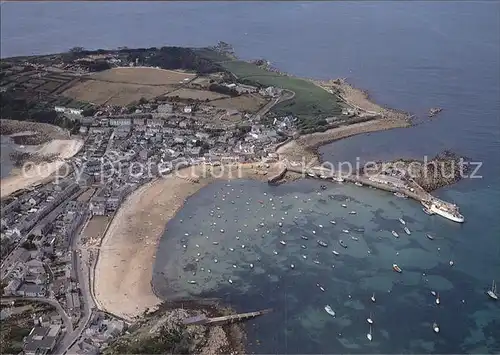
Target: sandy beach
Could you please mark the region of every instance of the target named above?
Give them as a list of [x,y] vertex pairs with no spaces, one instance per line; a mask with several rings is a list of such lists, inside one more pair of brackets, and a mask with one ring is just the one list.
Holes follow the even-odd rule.
[[[223,174],[219,167],[211,167],[213,175],[202,177],[196,182],[170,175],[147,184],[141,187],[129,196],[119,209],[103,239],[96,265],[94,283],[94,293],[98,304],[102,309],[126,319],[132,319],[140,315],[148,308],[156,307],[161,301],[154,293],[151,286],[153,267],[158,244],[166,224],[182,207],[187,198],[217,179],[227,179],[242,178],[264,180],[278,173],[283,165],[279,163],[274,163],[266,170],[255,169],[257,164],[240,165],[240,175],[236,174],[236,170],[230,172],[226,165]],[[358,134],[402,127],[410,126],[408,114],[384,108],[371,102],[365,93],[346,84],[342,84],[343,100],[369,114],[379,114],[382,118],[335,128],[325,131],[302,136],[283,145],[277,150],[280,160],[285,159],[299,161],[304,157],[307,162],[313,161],[320,162],[315,149],[323,144]],[[202,166],[197,166],[189,176],[200,175]],[[338,84],[315,82],[323,88]]]
[[34,153],[41,157],[45,156],[58,155],[57,159],[52,161],[34,165],[30,168],[23,172],[22,169],[13,169],[11,175],[5,178],[0,181],[0,197],[2,198],[11,194],[21,189],[26,188],[34,184],[39,183],[48,178],[65,164],[65,160],[71,158],[80,150],[83,145],[83,140],[79,139],[57,139],[40,145],[24,147],[23,151],[30,153]]
[[[156,180],[141,187],[132,193],[121,206],[103,239],[96,265],[94,281],[94,292],[98,305],[103,309],[126,319],[131,319],[142,314],[147,308],[151,308],[162,302],[154,295],[151,284],[154,260],[160,238],[164,231],[166,223],[172,218],[183,205],[187,198],[209,184],[219,179],[229,180],[238,178],[237,167],[230,171],[226,165],[223,172],[220,167],[209,167],[213,173],[208,173],[206,177],[202,177],[202,166],[194,167],[194,171],[190,168],[182,170],[180,176],[200,176],[199,182],[194,182],[187,179],[171,175]],[[269,169],[256,169],[257,164],[241,165],[241,173],[240,178],[255,179],[266,181],[267,177],[277,173],[280,168],[278,164],[271,165]]]

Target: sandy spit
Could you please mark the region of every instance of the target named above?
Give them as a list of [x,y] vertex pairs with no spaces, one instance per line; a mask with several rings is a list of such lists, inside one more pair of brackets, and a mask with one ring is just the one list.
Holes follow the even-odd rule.
[[70,139],[68,140],[56,139],[41,145],[27,147],[24,151],[38,154],[42,156],[49,156],[55,154],[59,155],[55,161],[43,163],[35,165],[23,172],[22,169],[16,169],[7,177],[0,181],[0,197],[3,198],[19,190],[41,182],[49,177],[61,167],[65,164],[65,160],[71,158],[80,150],[83,145],[83,140],[79,139]]
[[[209,184],[219,179],[230,180],[238,178],[236,167],[230,172],[226,165],[223,175],[219,167],[212,168],[213,176],[201,177],[198,183],[177,176],[169,175],[144,185],[132,193],[121,206],[103,239],[96,265],[94,281],[94,292],[97,303],[100,308],[126,319],[132,320],[143,313],[148,308],[152,308],[158,305],[161,301],[153,292],[151,284],[154,261],[160,238],[164,231],[166,223],[172,218],[183,205],[187,198]],[[247,164],[240,167],[241,174],[239,178],[254,179],[266,181],[267,177],[277,173],[281,167],[276,163],[266,170],[268,174],[264,175],[264,170],[257,168],[257,164]],[[182,175],[188,176],[201,176],[202,167],[198,166],[193,169],[189,168],[182,171]]]

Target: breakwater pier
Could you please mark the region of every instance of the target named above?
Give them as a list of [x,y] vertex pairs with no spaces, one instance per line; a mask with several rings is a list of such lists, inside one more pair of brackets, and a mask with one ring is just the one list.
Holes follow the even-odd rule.
[[445,201],[434,196],[423,188],[411,178],[406,176],[404,172],[393,173],[381,172],[374,174],[365,174],[359,173],[349,174],[321,166],[305,167],[299,163],[287,162],[284,170],[291,172],[300,174],[306,177],[319,179],[332,182],[349,182],[363,186],[367,186],[386,191],[403,195],[413,199],[421,203],[428,210],[429,214],[437,214],[448,219],[458,222],[463,222],[464,218],[459,212],[458,206],[452,203]]

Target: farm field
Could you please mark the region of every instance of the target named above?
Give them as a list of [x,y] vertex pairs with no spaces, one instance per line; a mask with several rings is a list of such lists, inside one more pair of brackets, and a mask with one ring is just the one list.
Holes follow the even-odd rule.
[[197,76],[194,74],[170,70],[145,67],[123,67],[121,68],[114,68],[90,75],[88,77],[94,80],[115,82],[144,85],[166,85],[177,84],[180,82],[194,79]]
[[177,96],[182,99],[212,100],[216,100],[225,98],[229,98],[230,96],[210,91],[206,90],[201,90],[186,88],[182,88],[177,90],[176,90],[169,93],[165,96],[169,97],[173,97]]
[[63,92],[62,95],[79,101],[88,102],[99,105],[105,104],[125,106],[144,97],[146,99],[151,99],[169,92],[176,88],[168,85],[156,86],[133,84],[92,80],[87,80],[76,85]]
[[235,109],[241,111],[252,112],[256,112],[263,106],[268,102],[265,99],[256,95],[245,94],[237,97],[233,97],[217,100],[210,101],[209,104],[218,108]]

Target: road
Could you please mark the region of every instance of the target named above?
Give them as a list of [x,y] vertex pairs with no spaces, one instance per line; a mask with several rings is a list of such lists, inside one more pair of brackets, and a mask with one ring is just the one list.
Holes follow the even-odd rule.
[[14,297],[2,297],[1,302],[4,303],[9,303],[14,300],[24,300],[43,303],[49,304],[55,307],[59,314],[60,314],[67,331],[66,330],[66,334],[73,332],[73,326],[70,318],[64,310],[57,300],[49,298],[27,297],[18,296]]

